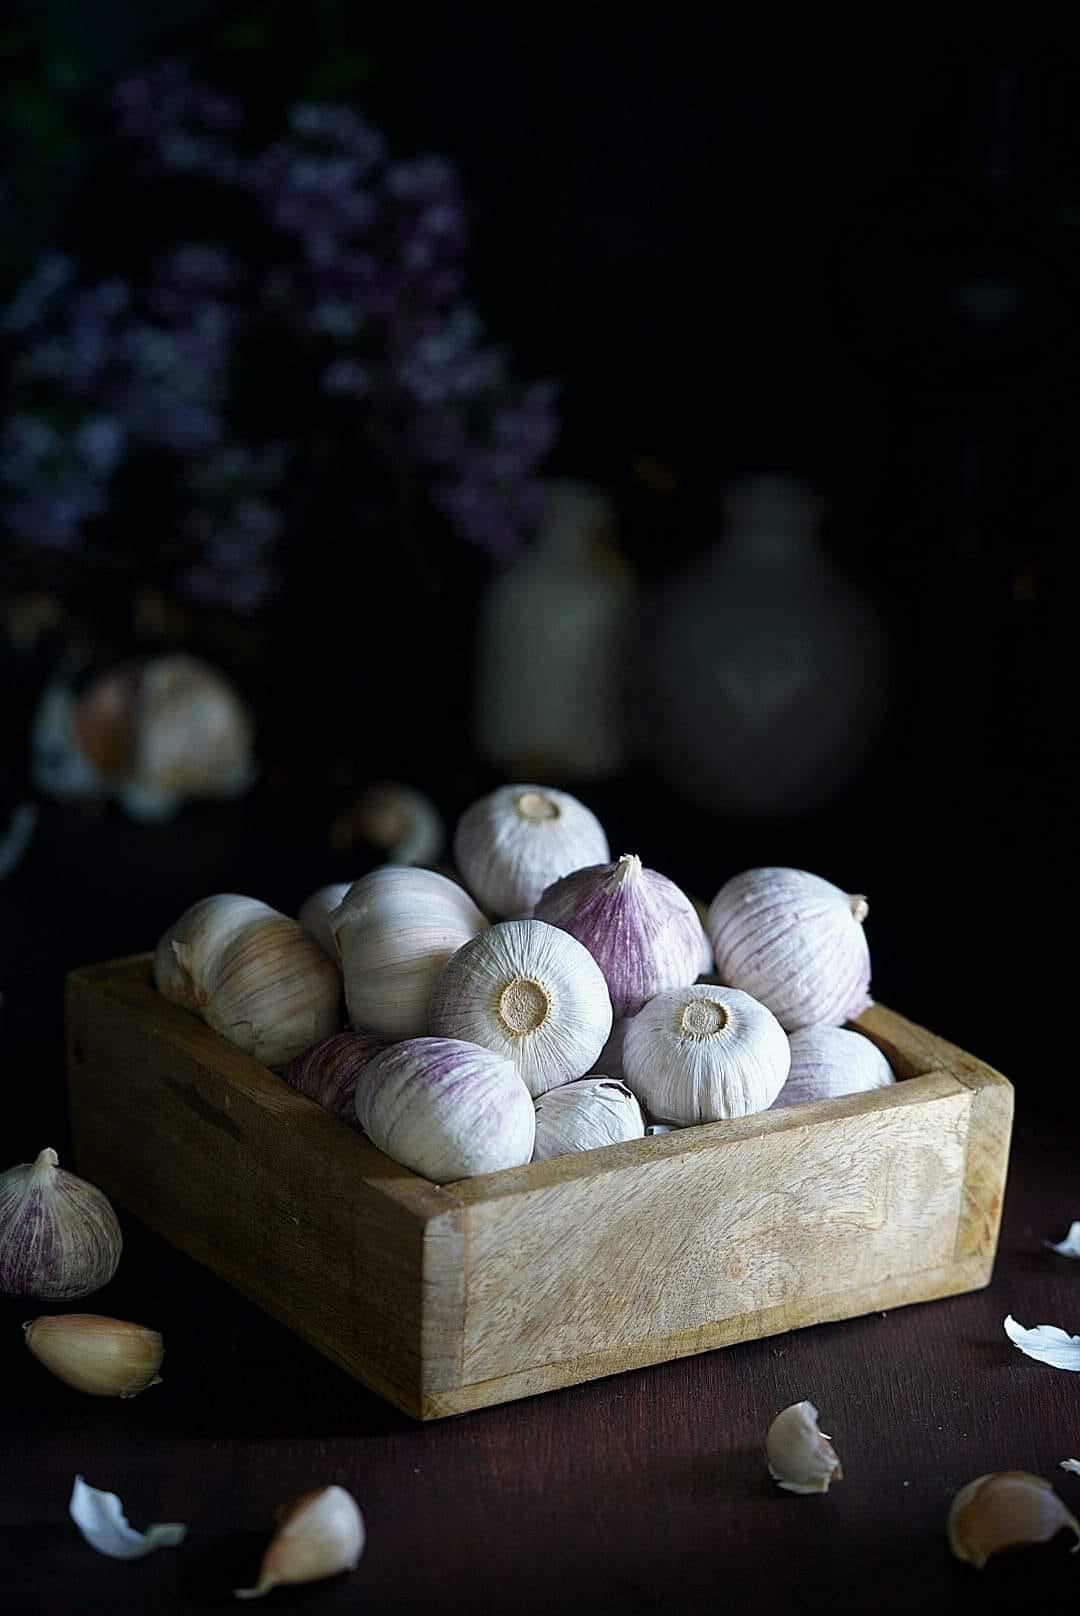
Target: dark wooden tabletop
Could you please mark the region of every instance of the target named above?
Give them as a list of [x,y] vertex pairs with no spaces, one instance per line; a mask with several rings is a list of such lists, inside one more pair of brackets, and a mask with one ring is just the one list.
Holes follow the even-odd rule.
[[[1021,1113],[994,1284],[982,1293],[771,1338],[423,1427],[392,1409],[221,1283],[128,1219],[126,1257],[115,1281],[83,1306],[160,1327],[168,1344],[163,1384],[127,1403],[87,1398],[57,1383],[25,1352],[19,1326],[36,1308],[8,1300],[0,1310],[0,1382],[4,1389],[0,1606],[11,1613],[164,1612],[231,1605],[230,1588],[251,1584],[276,1505],[310,1487],[337,1481],[357,1496],[370,1538],[358,1572],[328,1584],[273,1592],[271,1609],[388,1612],[669,1612],[941,1609],[977,1590],[981,1609],[1074,1610],[1080,1589],[1080,1558],[1070,1558],[1067,1538],[993,1562],[981,1573],[951,1560],[944,1527],[952,1493],[989,1469],[1021,1467],[1052,1478],[1062,1497],[1080,1513],[1080,1478],[1056,1469],[1060,1459],[1080,1455],[1080,1380],[1022,1357],[1003,1335],[1003,1316],[1080,1328],[1080,1265],[1045,1250],[1080,1210],[1075,1137]],[[762,1455],[763,1434],[776,1411],[801,1397],[814,1400],[842,1458],[846,1477],[824,1497],[790,1497],[769,1482]],[[74,1474],[121,1495],[133,1524],[179,1519],[191,1525],[185,1545],[130,1564],[100,1558],[82,1541],[66,1514]]]

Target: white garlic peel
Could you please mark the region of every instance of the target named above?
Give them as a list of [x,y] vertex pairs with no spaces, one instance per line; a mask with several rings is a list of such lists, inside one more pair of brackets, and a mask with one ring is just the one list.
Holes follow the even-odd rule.
[[457,953],[438,976],[431,998],[427,1024],[432,1034],[478,1044],[512,1061],[533,1097],[586,1075],[612,1031],[612,1011],[604,976],[585,947],[567,933],[538,920],[500,922],[471,941]]
[[790,1049],[786,1034],[770,1011],[747,994],[731,988],[705,983],[657,995],[631,1021],[624,1040],[623,1061],[625,1080],[653,1118],[686,1126],[752,1114],[768,1109],[780,1092],[789,1071]]
[[337,946],[329,922],[329,915],[339,907],[353,883],[352,882],[329,884],[318,889],[305,900],[298,913],[298,920],[308,933],[318,941],[328,955],[336,962],[338,958]]
[[638,1101],[623,1083],[605,1076],[579,1080],[545,1093],[535,1102],[536,1128],[533,1161],[539,1161],[644,1137],[644,1120]]
[[426,1032],[429,999],[438,974],[457,951],[489,925],[465,889],[436,871],[387,864],[355,882],[329,920],[341,962],[348,1013],[354,1026],[390,1040],[414,1037]]
[[771,867],[748,870],[729,881],[715,897],[709,909],[708,928],[713,946],[717,973],[724,982],[748,993],[768,1007],[788,1032],[809,1025],[836,1024],[853,1020],[869,1006],[870,960],[863,924],[869,909],[865,897],[849,895],[816,875],[797,869]]
[[834,1026],[800,1028],[790,1035],[791,1064],[789,1074],[773,1105],[776,1109],[872,1090],[892,1084],[895,1078],[886,1056],[868,1039],[858,1032]]
[[129,1322],[91,1314],[67,1314],[40,1317],[24,1324],[26,1344],[33,1356],[61,1381],[88,1395],[130,1398],[161,1381],[158,1373],[165,1353],[161,1333]]
[[1004,1321],[1005,1332],[1014,1345],[1027,1356],[1056,1368],[1080,1373],[1080,1336],[1071,1336],[1059,1327],[1043,1324],[1028,1329],[1020,1325],[1010,1314]]
[[769,1428],[766,1439],[766,1451],[769,1473],[782,1489],[801,1495],[827,1492],[832,1481],[843,1479],[842,1467],[830,1440],[818,1427],[818,1411],[810,1401],[802,1401],[788,1407],[776,1416]]
[[1049,1248],[1060,1255],[1072,1258],[1080,1258],[1080,1221],[1072,1222],[1064,1239],[1057,1243],[1048,1241],[1044,1242]]
[[710,949],[694,904],[676,885],[660,873],[644,867],[638,855],[624,854],[614,863],[578,869],[547,887],[535,907],[535,917],[566,930],[586,947],[603,971],[616,1017],[633,1014],[659,992],[695,983]]
[[591,811],[570,794],[538,785],[519,784],[501,787],[471,805],[460,819],[454,838],[454,860],[481,907],[491,915],[508,916],[532,911],[545,889],[569,872],[608,861],[610,856],[605,831]]
[[396,1043],[368,1064],[355,1092],[356,1115],[360,1126],[378,1148],[412,1170],[440,1184],[525,1164],[531,1159],[535,1134],[533,1103],[511,1060],[474,1044],[446,1038],[426,1037]]
[[1071,1552],[1080,1550],[1080,1526],[1046,1479],[1018,1470],[990,1473],[977,1478],[958,1491],[949,1510],[947,1528],[950,1547],[954,1556],[980,1570],[991,1556],[1011,1548],[1048,1542],[1066,1527],[1077,1536]]
[[195,905],[162,937],[155,954],[155,979],[162,994],[198,1014],[214,1030],[269,1067],[279,1071],[300,1052],[340,1029],[341,978],[333,961],[299,922],[251,899],[227,895]]
[[1080,1474],[1080,1461],[1074,1458],[1069,1458],[1059,1462],[1059,1468],[1075,1474]]
[[107,1197],[92,1184],[59,1167],[56,1150],[45,1148],[32,1163],[20,1164],[0,1174],[0,1293],[65,1301],[87,1295],[107,1284],[116,1272],[122,1251],[122,1235],[116,1215]]
[[259,1598],[279,1586],[319,1581],[357,1567],[367,1539],[363,1517],[352,1495],[340,1486],[331,1485],[305,1493],[280,1512],[277,1530],[264,1555],[256,1585],[251,1588],[233,1590],[237,1599]]
[[186,1538],[187,1526],[181,1523],[152,1524],[143,1534],[129,1525],[120,1499],[117,1495],[88,1486],[81,1475],[76,1475],[68,1513],[88,1545],[106,1557],[124,1560],[140,1559],[160,1548],[178,1546]]

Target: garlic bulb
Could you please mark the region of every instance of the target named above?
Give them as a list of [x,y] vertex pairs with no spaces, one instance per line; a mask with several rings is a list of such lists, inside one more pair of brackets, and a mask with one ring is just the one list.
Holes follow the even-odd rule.
[[968,1483],[956,1494],[950,1508],[947,1526],[950,1547],[955,1557],[981,1569],[991,1556],[1006,1549],[1049,1541],[1066,1527],[1077,1536],[1072,1552],[1080,1548],[1080,1524],[1069,1512],[1048,1481],[1031,1473],[1016,1470],[985,1474]]
[[742,991],[722,986],[698,984],[655,996],[629,1023],[622,1052],[625,1080],[653,1118],[682,1125],[715,1121],[763,1111],[771,1105],[787,1078],[790,1061],[789,1041],[772,1012]]
[[352,1124],[356,1122],[355,1093],[358,1077],[368,1063],[388,1046],[384,1041],[363,1033],[344,1031],[333,1035],[301,1053],[290,1062],[283,1075],[289,1085],[330,1112],[338,1120]]
[[787,1080],[773,1104],[774,1109],[871,1090],[894,1083],[895,1078],[886,1056],[869,1039],[857,1032],[834,1026],[800,1028],[790,1035],[791,1066]]
[[581,802],[567,793],[542,786],[520,784],[501,787],[472,804],[461,817],[454,838],[454,857],[469,889],[487,912],[503,917],[531,912],[545,889],[566,874],[585,866],[607,862],[610,856],[606,836],[598,820]]
[[692,984],[700,974],[709,946],[693,903],[675,884],[657,872],[643,867],[637,855],[623,855],[615,863],[586,867],[569,874],[547,888],[535,906],[535,917],[565,930],[586,946],[603,971],[616,1018],[632,1014],[659,992]]
[[297,921],[253,900],[224,895],[195,904],[161,939],[155,953],[155,980],[160,991],[174,1002],[195,1011],[215,1031],[272,1069],[279,1070],[304,1050],[339,1029],[341,981],[335,964]]
[[599,1148],[627,1140],[644,1137],[644,1120],[638,1101],[623,1083],[606,1077],[579,1080],[547,1092],[535,1102],[536,1130],[533,1161]]
[[361,1127],[376,1146],[413,1171],[440,1183],[526,1164],[532,1155],[536,1127],[532,1101],[512,1062],[489,1050],[459,1040],[427,1037],[394,1044],[369,1064],[356,1091],[356,1115]]
[[233,1590],[236,1598],[245,1599],[261,1597],[277,1586],[314,1582],[357,1567],[364,1548],[366,1535],[363,1517],[353,1497],[341,1486],[331,1485],[305,1493],[279,1512],[277,1529],[263,1557],[257,1583],[253,1588]]
[[300,923],[320,944],[331,958],[338,961],[337,947],[329,922],[329,916],[341,903],[353,883],[347,882],[326,885],[318,889],[307,898],[301,907],[297,917]]
[[612,1029],[612,1010],[603,975],[587,949],[568,933],[537,920],[504,921],[475,938],[456,954],[438,977],[430,1001],[428,1024],[431,1034],[476,1043],[513,1061],[533,1098],[588,1073]]
[[863,896],[850,896],[820,877],[801,870],[771,867],[750,870],[733,878],[718,893],[710,906],[708,922],[718,975],[728,985],[742,989],[770,1008],[786,1030],[853,1020],[869,1005],[870,961],[863,925],[869,908]]
[[450,958],[489,924],[463,887],[434,871],[387,864],[355,882],[330,920],[344,976],[347,1007],[353,1025],[391,1041],[420,1035],[426,1030],[428,1005],[435,979]]
[[392,781],[375,783],[366,787],[354,798],[346,812],[333,822],[330,832],[331,845],[341,852],[358,843],[376,848],[388,862],[400,865],[432,865],[439,859],[445,840],[445,827],[436,807],[426,795],[407,785]]
[[624,1017],[613,1021],[611,1033],[589,1071],[588,1076],[605,1076],[620,1081],[624,1080],[623,1059],[623,1048],[627,1029],[632,1018]]
[[818,1411],[810,1401],[802,1401],[785,1408],[771,1423],[765,1440],[769,1473],[782,1489],[802,1495],[827,1492],[832,1481],[843,1479],[843,1470],[830,1439],[819,1430],[817,1422]]
[[33,1164],[18,1165],[0,1174],[0,1293],[63,1300],[86,1296],[107,1284],[117,1270],[122,1248],[121,1230],[110,1202],[100,1190],[72,1173],[59,1168],[57,1153],[49,1147],[40,1152]]
[[165,1351],[160,1333],[129,1322],[91,1314],[42,1316],[24,1324],[26,1344],[33,1356],[57,1378],[79,1391],[92,1395],[130,1398],[160,1381],[159,1371]]

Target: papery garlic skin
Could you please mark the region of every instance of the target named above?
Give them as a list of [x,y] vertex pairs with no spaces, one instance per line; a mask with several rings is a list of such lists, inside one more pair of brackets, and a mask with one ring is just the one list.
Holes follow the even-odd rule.
[[350,1019],[354,1027],[393,1041],[418,1036],[426,1032],[428,1006],[435,980],[451,957],[489,924],[463,887],[432,870],[387,864],[355,882],[329,920],[340,958]]
[[721,981],[745,991],[768,1007],[788,1032],[810,1025],[837,1024],[854,1019],[869,1006],[870,960],[863,924],[869,909],[865,897],[852,896],[816,875],[798,869],[768,867],[745,871],[722,886],[709,908],[708,928]]
[[366,1533],[362,1515],[352,1495],[339,1486],[333,1485],[306,1492],[280,1511],[277,1530],[264,1555],[257,1583],[253,1588],[233,1590],[237,1599],[261,1598],[274,1587],[318,1581],[357,1567],[365,1545]]
[[187,1535],[187,1526],[182,1523],[154,1523],[144,1533],[132,1528],[127,1520],[120,1498],[115,1494],[89,1486],[81,1475],[76,1475],[69,1504],[69,1515],[87,1544],[97,1552],[107,1557],[125,1561],[143,1558],[160,1548],[179,1546]]
[[69,1314],[40,1317],[23,1324],[27,1348],[42,1365],[65,1384],[88,1395],[130,1398],[159,1382],[164,1349],[161,1333],[133,1323],[92,1314]]
[[93,1293],[111,1280],[119,1263],[123,1243],[119,1224],[110,1202],[100,1190],[72,1173],[59,1168],[57,1152],[46,1147],[32,1164],[21,1164],[0,1174],[0,1293],[64,1301]]
[[502,917],[532,912],[545,889],[565,875],[584,866],[606,863],[610,857],[606,835],[597,817],[576,798],[567,793],[538,785],[518,784],[501,787],[470,805],[458,823],[453,844],[455,861],[471,891],[485,912]]
[[827,1492],[832,1481],[843,1479],[843,1470],[830,1439],[817,1427],[818,1411],[810,1401],[802,1401],[786,1408],[771,1422],[766,1439],[766,1451],[769,1473],[782,1489],[801,1495]]
[[1016,1547],[1047,1542],[1067,1527],[1078,1539],[1071,1552],[1080,1550],[1080,1523],[1070,1514],[1048,1480],[1021,1470],[988,1473],[968,1483],[954,1497],[948,1516],[947,1528],[950,1547],[955,1557],[981,1569],[992,1555]]
[[700,974],[710,948],[692,901],[672,882],[658,872],[643,867],[639,856],[623,855],[617,861],[576,870],[548,887],[535,906],[535,917],[569,932],[587,948],[604,973],[616,1018],[634,1013],[659,992],[692,984]]
[[329,884],[318,889],[305,900],[298,913],[298,921],[320,944],[331,958],[337,962],[338,956],[337,946],[329,921],[330,914],[339,907],[353,882]]
[[601,1148],[613,1144],[644,1137],[645,1129],[644,1118],[636,1098],[622,1082],[606,1077],[582,1079],[544,1093],[535,1103],[536,1129],[533,1157],[534,1161]]
[[624,1079],[652,1117],[684,1126],[756,1113],[767,1109],[780,1093],[790,1066],[790,1049],[787,1037],[771,1012],[743,991],[711,984],[699,984],[658,995],[630,1020],[623,1044]]
[[337,1119],[352,1125],[356,1123],[355,1092],[358,1079],[370,1061],[388,1047],[385,1041],[364,1033],[342,1031],[307,1049],[291,1061],[283,1074],[285,1081],[293,1088],[321,1106]]
[[356,1118],[369,1139],[389,1156],[434,1182],[442,1183],[522,1165],[531,1159],[535,1134],[533,1103],[512,1062],[491,1051],[459,1040],[426,1036],[392,1045],[368,1065],[356,1091]]
[[431,1034],[475,1043],[513,1061],[533,1098],[587,1074],[612,1030],[612,1010],[603,974],[585,947],[569,934],[538,920],[500,922],[467,944],[445,967],[433,988],[427,1024]]
[[886,1057],[869,1039],[856,1032],[833,1025],[799,1029],[790,1034],[791,1065],[788,1077],[772,1106],[774,1110],[855,1093],[866,1092],[895,1083],[895,1077]]
[[299,1053],[340,1028],[341,981],[336,965],[299,922],[255,901],[224,895],[225,901],[211,899],[194,906],[162,937],[155,954],[155,981],[165,996],[195,1011],[214,1030],[273,1070],[282,1069]]

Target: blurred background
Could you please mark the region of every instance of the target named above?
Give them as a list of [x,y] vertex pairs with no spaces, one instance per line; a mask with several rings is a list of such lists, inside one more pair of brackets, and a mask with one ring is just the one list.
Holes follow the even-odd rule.
[[253,5],[46,0],[6,7],[0,34],[0,353],[0,768],[0,1026],[14,1160],[63,1138],[62,992],[69,967],[147,948],[186,905],[213,890],[246,891],[292,913],[316,886],[357,877],[387,855],[437,863],[461,808],[497,782],[526,778],[575,790],[602,817],[615,853],[632,849],[704,900],[748,864],[798,864],[868,896],[876,994],[1014,1076],[1024,1104],[1060,1103],[1073,1060],[1061,1020],[1072,975],[1078,739],[1073,651],[1080,430],[1078,58],[1002,37],[836,37],[815,14],[770,7],[738,22],[662,11],[634,25],[544,10],[542,21],[464,5],[430,12],[284,0]]

